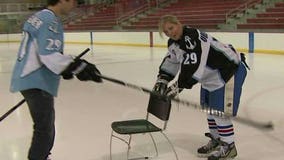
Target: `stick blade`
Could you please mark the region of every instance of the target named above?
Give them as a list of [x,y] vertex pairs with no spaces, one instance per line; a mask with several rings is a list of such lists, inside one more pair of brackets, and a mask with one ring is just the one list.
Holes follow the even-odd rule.
[[268,123],[264,125],[264,128],[273,130],[274,128],[274,124],[270,121],[271,122],[266,122]]
[[256,121],[249,119],[247,119],[239,117],[235,117],[234,119],[235,121],[251,127],[252,127],[262,130],[268,130],[266,131],[273,130],[274,128],[274,123],[273,125],[272,121],[266,122],[262,122]]

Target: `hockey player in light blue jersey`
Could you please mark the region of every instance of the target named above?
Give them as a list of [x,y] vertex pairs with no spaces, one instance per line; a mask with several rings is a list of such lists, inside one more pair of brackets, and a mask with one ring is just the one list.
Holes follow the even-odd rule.
[[58,89],[61,76],[65,79],[72,79],[74,74],[78,79],[83,81],[90,80],[97,82],[102,82],[101,78],[98,76],[99,72],[95,65],[81,59],[75,61],[71,56],[63,54],[64,45],[63,26],[59,16],[66,15],[77,5],[77,0],[47,0],[48,7],[30,16],[24,24],[23,29],[23,38],[18,52],[18,56],[14,68],[11,80],[11,85],[10,90],[13,92],[21,92],[27,102],[34,124],[34,128],[32,140],[28,155],[28,160],[46,160],[54,144],[55,132],[55,128],[54,123],[55,119],[54,102],[54,97],[57,96]]

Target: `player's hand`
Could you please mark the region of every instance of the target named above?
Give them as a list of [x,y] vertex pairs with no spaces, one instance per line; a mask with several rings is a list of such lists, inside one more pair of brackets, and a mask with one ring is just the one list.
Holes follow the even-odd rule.
[[78,66],[78,70],[76,74],[75,72],[76,77],[80,80],[82,81],[86,81],[90,80],[100,83],[102,82],[102,80],[100,76],[101,73],[100,72],[96,67],[94,64],[90,63],[85,60],[80,60],[80,64],[81,63],[79,67]]
[[171,98],[173,98],[177,96],[183,89],[178,87],[178,82],[176,82],[178,81],[174,82],[171,86],[167,88],[166,95]]
[[102,82],[102,80],[100,76],[101,73],[100,72],[96,67],[94,64],[90,63],[85,60],[81,59],[77,59],[77,60],[73,62],[63,71],[61,75],[62,75],[64,79],[72,79],[74,74],[79,80],[84,81],[86,81],[91,80],[97,82]]
[[158,79],[155,84],[153,88],[153,92],[154,92],[160,95],[164,95],[166,94],[168,81],[163,79]]
[[72,73],[64,73],[64,72],[60,75],[62,75],[63,79],[68,80],[75,78],[74,77]]

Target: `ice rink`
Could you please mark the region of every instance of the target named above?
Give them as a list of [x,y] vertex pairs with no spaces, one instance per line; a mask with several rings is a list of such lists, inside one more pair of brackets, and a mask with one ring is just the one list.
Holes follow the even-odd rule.
[[[56,118],[56,138],[52,154],[52,160],[109,160],[109,144],[111,129],[110,125],[112,121],[140,118],[144,118],[149,95],[139,91],[106,81],[101,84],[90,82],[83,82],[75,79],[70,81],[62,80],[58,96],[55,100]],[[234,121],[236,142],[238,153],[237,160],[284,160],[284,107],[280,98],[284,98],[284,55],[258,54],[247,54],[247,61],[251,68],[245,81],[239,112],[239,117],[262,123],[273,122],[275,130],[269,131],[262,130]],[[83,57],[89,61],[95,63],[103,75],[114,78],[143,87],[151,89],[155,82],[159,65],[166,52],[166,48],[132,47],[94,45],[92,53]],[[209,140],[203,135],[207,130],[206,114],[186,106],[173,103],[171,116],[166,133],[174,145],[180,160],[194,160],[205,159],[197,157],[195,150]],[[0,160],[26,160],[32,134],[32,121],[26,104],[24,104],[0,123]],[[17,43],[8,44],[0,43],[0,115],[2,115],[23,98],[19,93],[10,93],[9,89],[11,73],[16,57],[18,47]],[[153,153],[152,145],[148,136],[134,136],[133,145],[134,155],[140,153]],[[165,139],[159,134],[153,134],[158,141],[159,160],[173,160],[174,156]],[[113,148],[113,160],[126,160],[126,144],[115,140]],[[195,103],[199,103],[199,84],[191,90],[184,90],[179,97]],[[77,55],[89,46],[85,45],[74,45],[66,44],[65,49],[65,54]]]

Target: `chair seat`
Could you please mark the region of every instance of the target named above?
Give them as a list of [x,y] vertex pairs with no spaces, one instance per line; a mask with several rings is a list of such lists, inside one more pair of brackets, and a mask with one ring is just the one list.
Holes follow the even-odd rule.
[[157,132],[163,130],[161,129],[145,119],[136,119],[138,120],[120,121],[113,122],[111,126],[113,130],[117,133],[122,134],[134,134],[150,132]]

